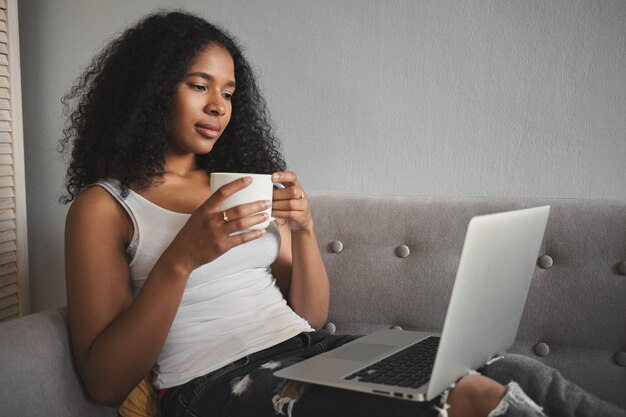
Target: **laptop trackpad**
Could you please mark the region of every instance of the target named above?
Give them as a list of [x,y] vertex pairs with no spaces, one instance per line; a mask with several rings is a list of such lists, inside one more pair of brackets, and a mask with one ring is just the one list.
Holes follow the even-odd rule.
[[360,361],[367,361],[398,348],[396,346],[382,345],[378,344],[362,343],[357,342],[346,345],[341,348],[329,351],[326,356],[328,357],[345,360]]

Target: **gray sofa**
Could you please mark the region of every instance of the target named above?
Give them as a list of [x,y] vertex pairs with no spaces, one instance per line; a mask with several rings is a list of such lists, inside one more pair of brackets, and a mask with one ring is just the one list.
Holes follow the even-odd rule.
[[[468,221],[475,215],[548,204],[552,209],[517,339],[511,351],[534,357],[560,370],[564,375],[599,397],[626,408],[626,240],[626,202],[561,199],[444,198],[386,196],[359,194],[316,194],[310,196],[319,240],[331,280],[332,292],[330,318],[339,333],[364,333],[378,328],[399,326],[405,329],[438,330],[442,326]],[[0,417],[65,416],[116,416],[115,409],[97,406],[87,399],[71,361],[64,309],[47,311],[0,324]]]

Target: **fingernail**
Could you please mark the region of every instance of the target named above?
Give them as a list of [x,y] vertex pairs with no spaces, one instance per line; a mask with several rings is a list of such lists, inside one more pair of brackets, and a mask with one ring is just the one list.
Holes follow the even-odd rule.
[[265,202],[265,208],[269,208],[272,207],[272,201],[268,201],[270,200],[266,201]]
[[265,220],[269,219],[270,215],[267,213],[263,213],[263,217]]
[[273,175],[273,179],[275,180],[279,180],[281,177],[281,175],[276,173],[274,174]]
[[252,182],[252,178],[250,177],[244,177],[244,183],[249,184]]

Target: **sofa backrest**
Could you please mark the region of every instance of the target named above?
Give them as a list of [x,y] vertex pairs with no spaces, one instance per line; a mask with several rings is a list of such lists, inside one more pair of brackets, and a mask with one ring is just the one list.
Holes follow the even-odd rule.
[[571,199],[459,198],[314,193],[310,196],[317,234],[331,282],[331,304],[329,320],[335,324],[338,333],[366,333],[378,328],[398,326],[410,330],[441,330],[469,220],[477,215],[550,204],[551,212],[516,342],[511,351],[535,357],[560,370],[563,374],[597,395],[626,408],[626,258],[626,202]]

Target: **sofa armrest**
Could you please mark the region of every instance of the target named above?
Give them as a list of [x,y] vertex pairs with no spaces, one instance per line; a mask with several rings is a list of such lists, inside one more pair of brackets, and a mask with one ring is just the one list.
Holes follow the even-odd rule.
[[46,416],[83,417],[117,417],[116,409],[98,405],[90,401],[83,387],[72,361],[70,348],[65,309],[61,308],[42,312],[0,324],[0,415],[5,416],[27,416],[31,417]]

